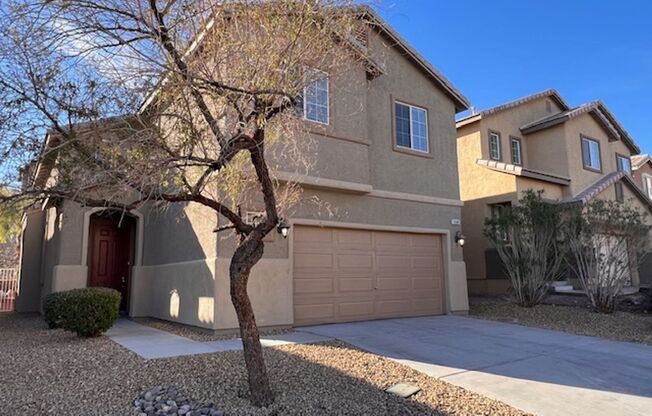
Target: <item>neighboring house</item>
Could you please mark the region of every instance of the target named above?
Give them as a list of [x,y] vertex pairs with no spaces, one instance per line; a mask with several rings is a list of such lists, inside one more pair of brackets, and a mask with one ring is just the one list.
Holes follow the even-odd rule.
[[[456,151],[455,114],[469,107],[466,98],[372,11],[363,16],[370,23],[362,41],[383,68],[360,67],[342,77],[326,78],[314,86],[327,92],[306,98],[306,121],[317,146],[317,159],[308,174],[297,177],[307,200],[315,196],[334,208],[336,214],[329,216],[317,207],[302,204],[288,221],[292,225],[287,240],[275,233],[267,238],[264,257],[253,270],[248,286],[259,326],[272,327],[448,313],[465,313],[468,309],[465,267],[461,248],[455,242],[462,206],[459,196]],[[219,220],[213,211],[195,204],[171,206],[164,211],[141,210],[121,219],[102,209],[88,209],[69,201],[51,201],[26,213],[23,236],[22,280],[19,310],[38,310],[41,298],[50,292],[88,286],[108,285],[122,291],[126,300],[122,307],[131,316],[149,316],[217,330],[230,330],[238,327],[229,294],[228,266],[234,247],[233,237],[213,232]],[[48,180],[46,168],[37,172],[36,180]],[[260,206],[243,207],[254,216]],[[290,178],[294,172],[280,172],[277,176]],[[108,254],[105,248],[116,247]]]
[[[510,286],[497,253],[483,234],[484,220],[505,207],[515,204],[524,190],[544,190],[543,197],[550,200],[585,203],[595,198],[628,201],[650,214],[650,202],[636,184],[631,175],[631,157],[640,152],[633,140],[602,102],[598,101],[572,108],[565,101],[556,90],[552,89],[486,110],[471,114],[457,121],[458,153],[461,198],[464,202],[462,227],[467,238],[464,253],[467,270],[469,293],[475,295],[504,293]],[[638,272],[632,271],[632,285],[638,286]]]
[[640,155],[635,155],[631,157],[632,167],[632,175],[636,183],[648,198],[652,200],[652,160],[649,155],[645,154]]
[[[648,154],[632,156],[632,175],[636,183],[647,197],[652,200],[652,160]],[[648,253],[642,262],[639,268],[639,274],[640,284],[643,286],[652,287],[652,253]]]

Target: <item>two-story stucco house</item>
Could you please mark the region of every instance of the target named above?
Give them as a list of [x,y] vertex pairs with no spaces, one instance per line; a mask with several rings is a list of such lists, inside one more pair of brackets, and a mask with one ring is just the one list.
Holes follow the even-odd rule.
[[[506,205],[515,204],[524,190],[544,190],[544,198],[557,201],[586,203],[594,198],[626,201],[649,213],[651,208],[649,200],[636,185],[631,175],[631,157],[639,152],[637,145],[603,103],[599,101],[571,108],[557,91],[551,89],[489,109],[471,114],[457,121],[458,153],[461,198],[464,202],[463,215],[463,230],[467,238],[463,253],[466,261],[469,291],[470,295],[503,293],[510,287],[497,254],[483,234],[484,220]],[[632,285],[638,286],[638,271],[632,270]]]
[[[461,249],[455,241],[461,215],[456,149],[455,114],[467,108],[469,103],[461,93],[370,9],[361,18],[366,19],[368,31],[362,39],[369,53],[382,63],[381,70],[361,66],[341,77],[324,78],[315,87],[326,93],[311,95],[304,116],[317,147],[317,158],[311,171],[298,177],[306,199],[316,196],[335,209],[330,217],[311,205],[300,206],[288,220],[291,226],[287,240],[277,233],[267,238],[264,257],[253,270],[248,286],[258,323],[264,328],[381,318],[467,312],[466,270]],[[119,220],[100,209],[87,209],[69,201],[54,201],[27,212],[23,235],[19,310],[38,310],[41,298],[50,292],[95,285],[117,285],[126,300],[122,306],[130,316],[148,316],[218,330],[238,328],[229,293],[228,265],[233,251],[233,239],[213,232],[219,220],[213,212],[195,204],[173,206],[164,212],[136,210],[118,225]],[[122,248],[110,259],[102,254],[107,241]],[[99,268],[110,270],[113,275],[98,280]],[[278,172],[278,177],[292,177],[296,172]],[[245,209],[255,213],[261,207],[252,206]],[[42,172],[37,180],[48,179]]]

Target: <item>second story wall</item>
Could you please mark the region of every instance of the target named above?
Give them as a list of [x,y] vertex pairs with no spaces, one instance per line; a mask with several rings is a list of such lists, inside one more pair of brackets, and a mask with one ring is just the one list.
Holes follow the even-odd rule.
[[[455,107],[452,100],[441,91],[424,73],[394,48],[387,47],[387,41],[375,34],[369,38],[370,47],[376,50],[384,50],[385,54],[384,58],[385,74],[369,82],[367,114],[369,127],[371,183],[375,189],[457,199],[459,195],[456,150]],[[429,153],[419,153],[397,149],[395,141],[394,105],[396,101],[427,109]]]
[[511,142],[513,138],[521,141],[522,164],[524,166],[528,166],[529,160],[529,154],[528,150],[529,142],[525,140],[520,130],[520,127],[535,120],[546,117],[562,111],[554,101],[546,97],[544,97],[525,103],[513,108],[483,117],[482,122],[483,127],[482,132],[482,159],[490,160],[489,147],[489,137],[490,131],[500,134],[501,161],[505,163],[513,163],[511,152]]
[[[565,131],[567,139],[567,144],[568,160],[571,180],[570,191],[574,195],[583,190],[598,180],[605,174],[617,171],[616,153],[627,157],[631,156],[631,152],[622,141],[610,141],[606,132],[590,114],[583,114],[565,123]],[[586,169],[583,164],[582,153],[582,137],[597,141],[600,149],[601,169],[597,170]]]
[[570,177],[570,167],[568,162],[567,145],[567,135],[564,123],[556,126],[527,135],[527,157],[528,163],[526,166],[531,169],[566,177]]

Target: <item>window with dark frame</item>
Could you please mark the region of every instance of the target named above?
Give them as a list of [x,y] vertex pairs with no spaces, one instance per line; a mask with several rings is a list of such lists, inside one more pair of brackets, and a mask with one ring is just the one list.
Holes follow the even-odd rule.
[[616,200],[616,201],[621,202],[625,201],[624,200],[624,191],[623,184],[622,182],[618,182],[615,184]]
[[616,153],[617,169],[620,172],[625,172],[629,174],[631,174],[631,162],[629,158],[625,156]]
[[500,161],[501,159],[500,137],[499,133],[491,131],[489,134],[489,155],[492,160]]
[[582,160],[584,168],[587,169],[597,171],[601,171],[601,163],[600,146],[598,141],[596,140],[585,137],[581,137],[582,149]]
[[427,119],[427,109],[397,101],[394,102],[395,130],[395,143],[397,147],[408,149],[423,153],[429,153],[429,145]]
[[513,137],[510,139],[511,149],[511,159],[513,164],[518,165],[522,165],[522,156],[521,143],[520,139]]

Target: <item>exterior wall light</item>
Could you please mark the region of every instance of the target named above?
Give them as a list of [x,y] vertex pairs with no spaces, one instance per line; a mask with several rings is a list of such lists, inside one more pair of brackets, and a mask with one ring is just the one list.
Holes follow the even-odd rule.
[[277,226],[277,232],[283,236],[283,238],[287,238],[289,232],[290,226],[284,219],[280,219],[280,220]]
[[456,233],[455,237],[455,241],[458,246],[462,247],[464,246],[466,237],[462,233],[462,232],[458,230]]

